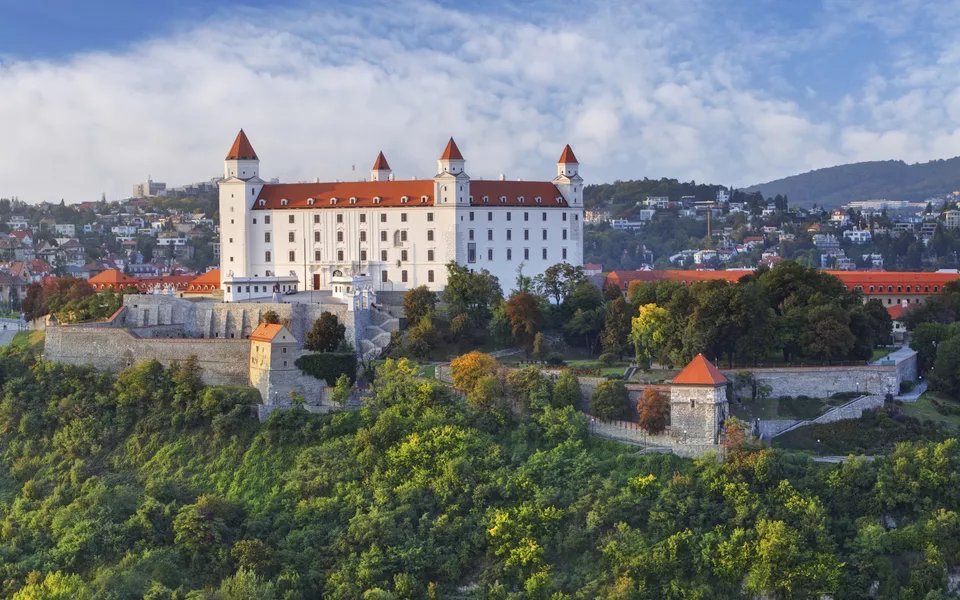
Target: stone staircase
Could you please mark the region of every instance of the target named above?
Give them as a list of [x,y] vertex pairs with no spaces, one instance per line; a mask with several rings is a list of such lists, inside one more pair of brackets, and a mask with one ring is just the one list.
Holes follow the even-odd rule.
[[383,351],[390,344],[392,332],[399,330],[399,319],[393,316],[387,311],[377,308],[371,308],[370,323],[364,330],[364,337],[360,341],[360,352],[362,360],[373,360],[379,358]]

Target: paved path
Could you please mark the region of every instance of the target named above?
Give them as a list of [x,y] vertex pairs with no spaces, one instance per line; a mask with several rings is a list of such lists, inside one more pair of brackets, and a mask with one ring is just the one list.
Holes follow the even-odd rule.
[[813,462],[822,463],[838,464],[854,458],[863,458],[872,463],[876,457],[872,456],[818,456],[813,458]]

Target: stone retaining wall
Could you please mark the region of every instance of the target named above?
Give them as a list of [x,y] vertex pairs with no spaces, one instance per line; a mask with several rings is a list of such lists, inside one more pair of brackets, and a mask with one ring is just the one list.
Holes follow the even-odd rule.
[[729,380],[739,371],[752,372],[758,381],[771,386],[771,397],[804,395],[810,397],[828,398],[837,393],[858,391],[863,393],[883,396],[888,393],[895,395],[899,393],[900,381],[916,379],[916,355],[896,365],[863,366],[784,367],[780,368],[720,369]]

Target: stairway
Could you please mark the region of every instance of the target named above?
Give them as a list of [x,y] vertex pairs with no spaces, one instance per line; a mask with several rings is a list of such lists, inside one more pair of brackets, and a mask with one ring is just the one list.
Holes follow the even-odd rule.
[[385,348],[389,345],[393,332],[399,330],[399,320],[380,308],[370,308],[370,320],[371,324],[364,328],[364,338],[360,340],[360,352],[362,360],[373,360],[379,358]]

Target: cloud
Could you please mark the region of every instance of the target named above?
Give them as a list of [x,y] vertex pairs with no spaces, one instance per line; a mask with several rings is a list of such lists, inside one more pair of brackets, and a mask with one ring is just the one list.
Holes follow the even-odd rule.
[[[261,173],[287,181],[365,177],[378,151],[384,151],[397,177],[431,177],[446,138],[456,136],[472,177],[551,178],[563,143],[572,143],[589,181],[668,176],[712,182],[746,184],[880,154],[934,157],[957,154],[958,84],[954,81],[936,97],[948,105],[925,117],[932,102],[922,94],[960,55],[945,47],[936,60],[904,54],[902,65],[843,95],[842,104],[811,109],[800,102],[817,102],[802,84],[786,90],[772,74],[815,37],[807,31],[779,44],[769,36],[748,36],[743,22],[725,20],[722,5],[704,0],[624,2],[591,4],[539,4],[524,11],[466,12],[431,3],[403,2],[360,8],[306,5],[273,13],[254,10],[224,15],[118,51],[76,55],[60,61],[5,60],[0,67],[0,114],[5,118],[0,156],[0,196],[16,195],[30,202],[66,198],[68,202],[127,196],[132,184],[150,175],[171,185],[208,179],[222,171],[222,159],[239,127],[246,129],[261,159]],[[874,12],[850,16],[848,23],[878,23],[896,29]],[[908,69],[921,66],[931,72],[911,82]],[[939,127],[944,133],[928,140],[922,132]]]

